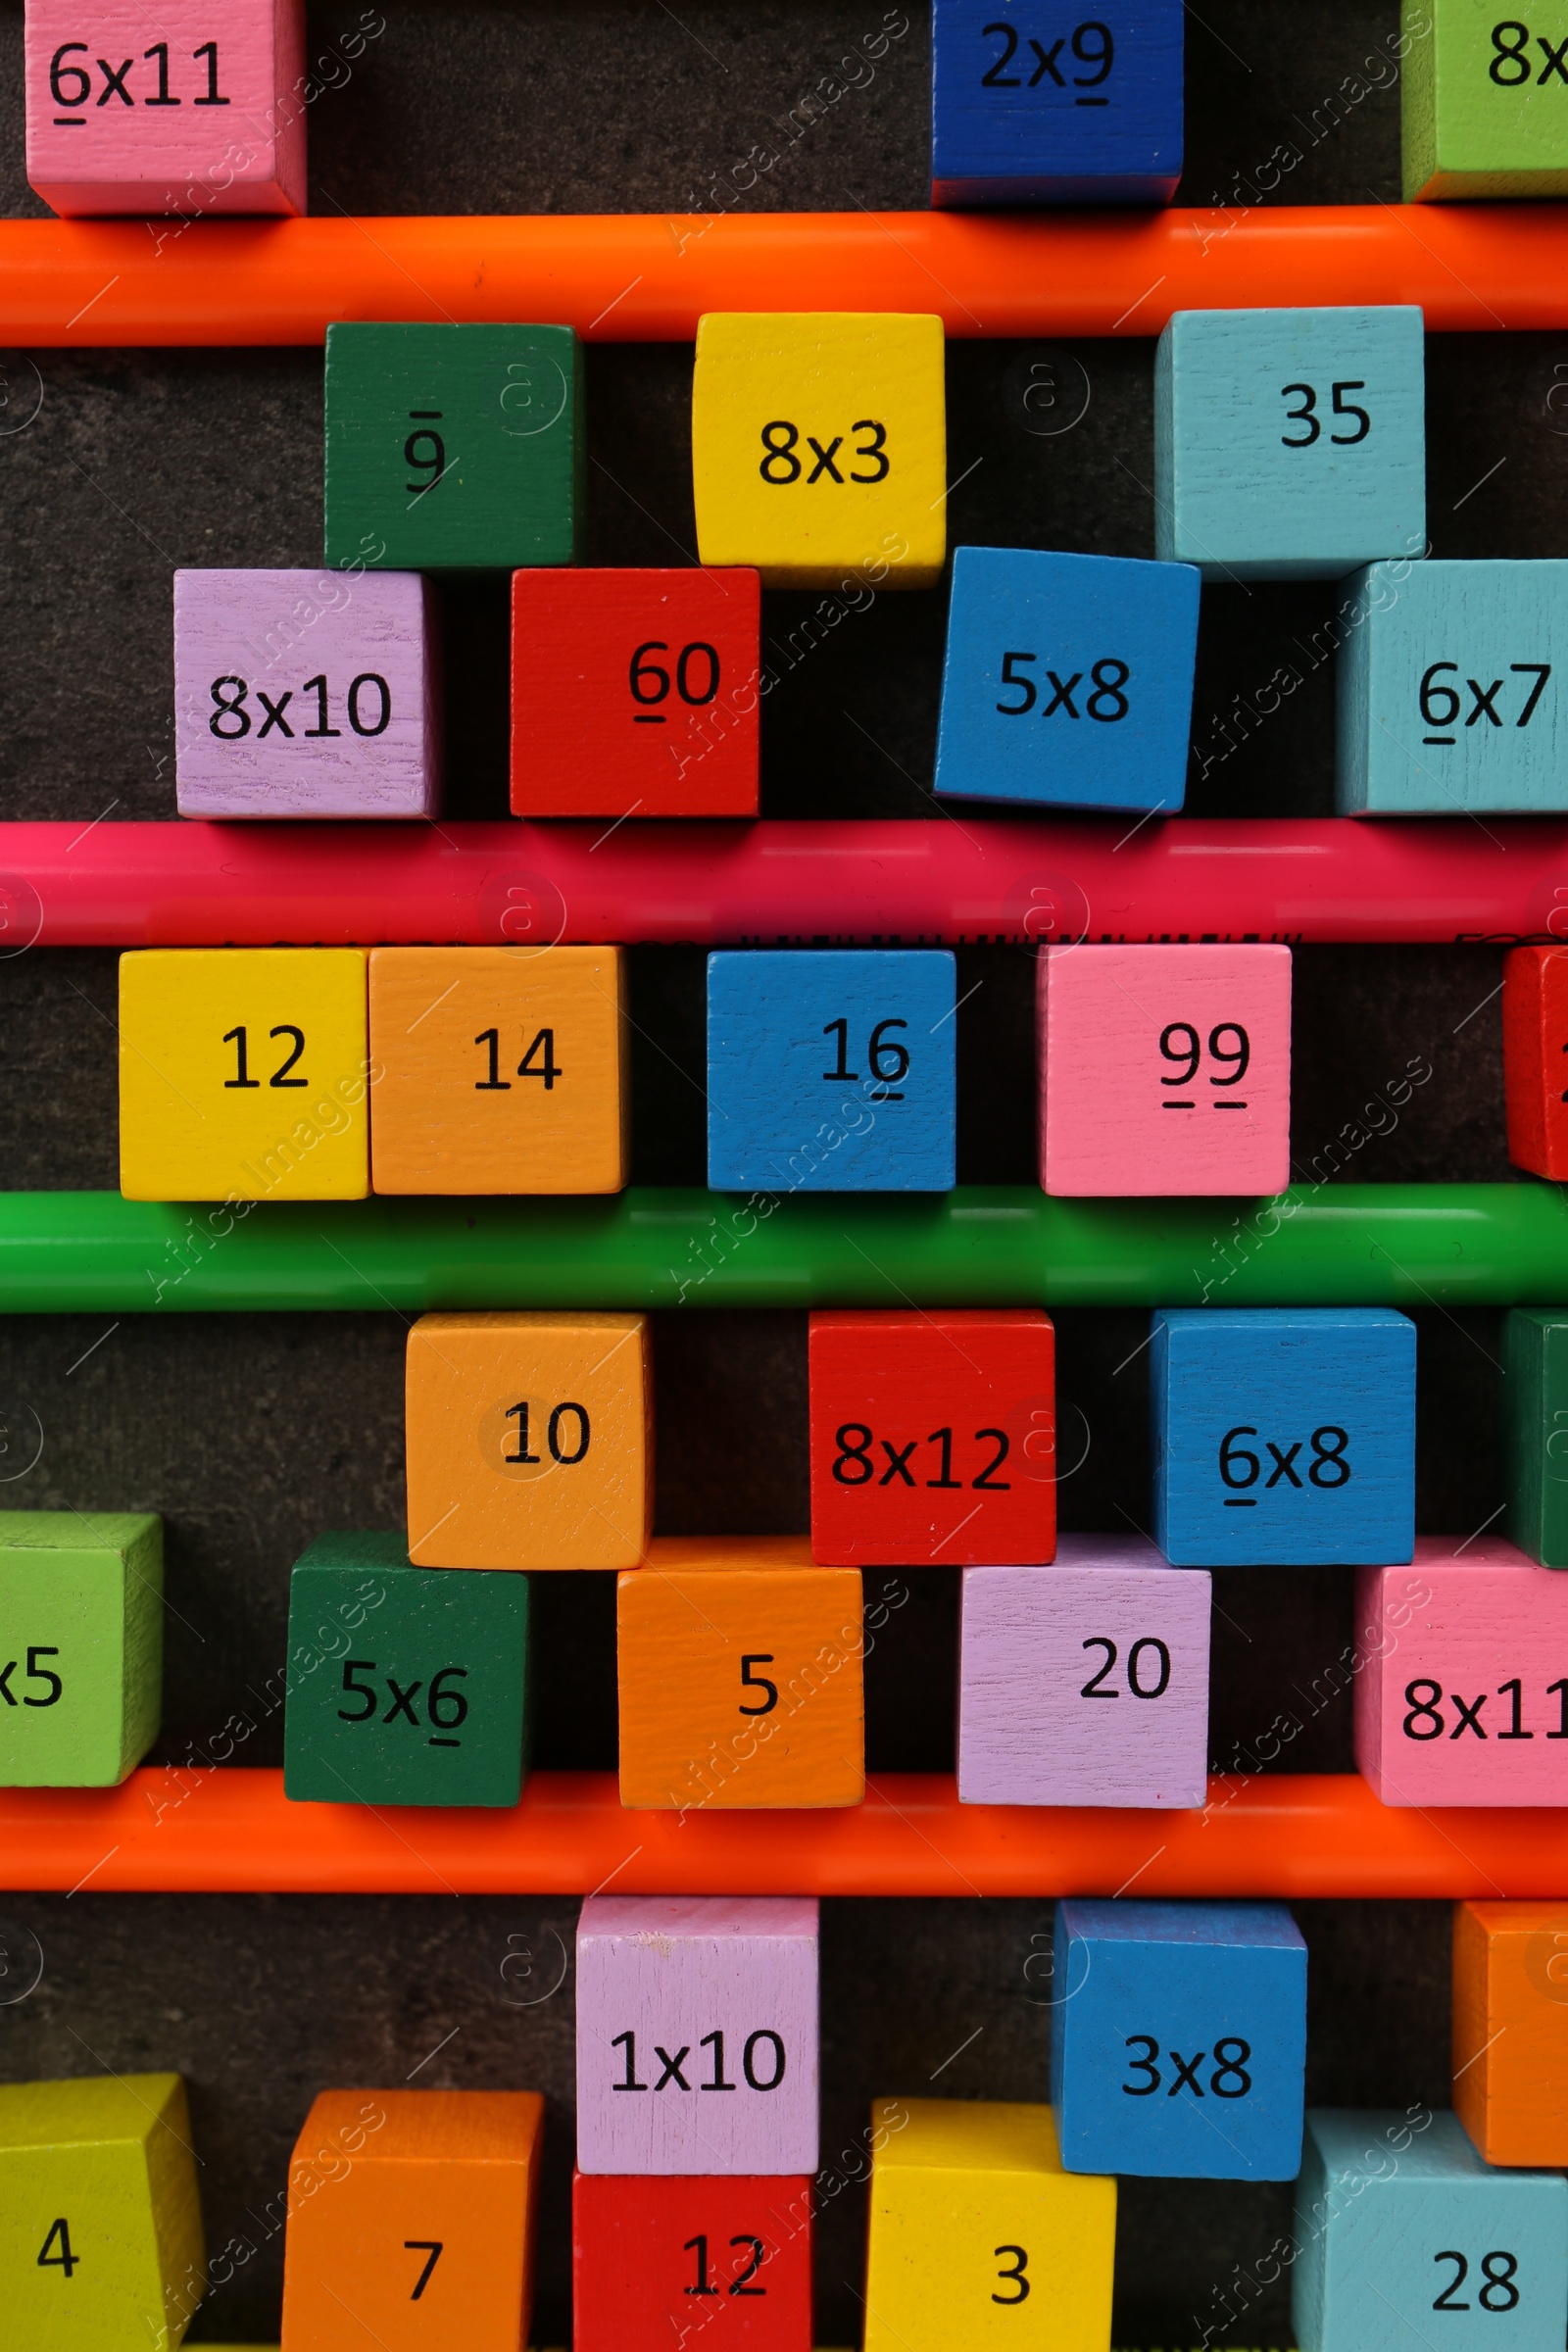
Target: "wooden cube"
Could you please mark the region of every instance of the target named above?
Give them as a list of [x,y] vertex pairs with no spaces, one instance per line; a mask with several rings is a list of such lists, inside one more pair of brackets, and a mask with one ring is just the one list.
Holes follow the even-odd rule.
[[760,2176],[815,2172],[817,2160],[818,1982],[817,1903],[813,1898],[592,1895],[582,1905],[577,1932],[577,2162],[583,2174],[643,2175],[694,2174]]
[[0,1511],[0,1787],[117,1786],[137,1765],[158,1735],[161,1713],[164,1630],[162,1519],[152,1514],[96,1514],[72,1511]]
[[1143,0],[1071,26],[998,20],[993,0],[936,0],[933,22],[932,202],[934,206],[1165,204],[1175,193],[1183,159],[1183,12],[1179,0]]
[[134,2073],[111,2077],[0,2085],[0,2272],[6,2279],[7,2337],[29,2352],[74,2352],[74,2347],[178,2346],[206,2287],[206,2260],[185,2083],[175,2073]]
[[1471,1540],[1417,1538],[1411,1566],[1361,1569],[1357,1584],[1356,1640],[1366,1658],[1355,1685],[1355,1741],[1357,1766],[1383,1803],[1396,1806],[1561,1805],[1568,1801],[1568,1679],[1549,1680],[1556,1664],[1568,1667],[1568,1580],[1535,1563],[1504,1539],[1485,1535]]
[[440,742],[433,674],[431,591],[420,575],[410,573],[345,575],[318,570],[179,570],[173,575],[177,806],[183,816],[273,818],[428,817],[437,813]]
[[519,816],[751,817],[759,813],[760,580],[755,568],[598,568],[516,571],[513,579],[511,807]]
[[616,1587],[620,1798],[627,1807],[666,1809],[836,1807],[859,1804],[864,1792],[863,1628],[860,1572],[815,1565],[805,1538],[655,1538],[646,1564],[622,1573]]
[[1281,1192],[1290,1178],[1291,951],[1281,945],[1175,945],[1046,947],[1037,966],[1040,1182],[1048,1193],[1060,1196],[1258,1195]]
[[122,1194],[132,1200],[221,1200],[360,1199],[368,1193],[366,955],[361,949],[147,949],[120,957],[120,1161]]
[[301,0],[244,0],[216,18],[202,0],[155,0],[151,8],[122,0],[96,0],[89,13],[70,0],[26,0],[24,65],[27,177],[36,194],[61,216],[291,215],[306,211],[305,13]]
[[1184,802],[1197,644],[1200,575],[1191,564],[1023,550],[966,547],[955,550],[934,788],[942,797],[1016,803],[1030,807],[1177,811]]
[[289,1799],[339,1803],[514,1806],[519,1799],[527,1743],[526,1706],[529,1657],[529,1580],[499,1572],[414,1568],[402,1535],[366,1532],[319,1535],[296,1564],[290,1577],[284,1790]]
[[1502,1434],[1507,1500],[1506,1535],[1532,1559],[1551,1568],[1568,1567],[1568,1316],[1557,1310],[1513,1309],[1503,1320]]
[[1402,36],[1401,157],[1404,200],[1552,197],[1568,194],[1568,69],[1561,46],[1562,24],[1503,20],[1489,0],[1404,0]]
[[1057,1995],[1051,2009],[1053,2097],[1064,2164],[1070,2171],[1187,2179],[1292,2180],[1298,2171],[1301,2153],[1306,2014],[1306,1947],[1284,1904],[1154,1901],[1058,1901],[1053,1941]]
[[350,322],[327,326],[325,368],[325,551],[328,564],[426,570],[502,568],[572,563],[577,555],[586,466],[582,349],[573,330],[564,326]]
[[1054,1332],[1050,1317],[1038,1309],[826,1309],[809,1317],[809,1422],[812,1557],[844,1566],[1049,1561],[1055,1551]]
[[1158,339],[1155,373],[1155,531],[1157,555],[1196,564],[1208,581],[1339,576],[1381,558],[1421,557],[1426,547],[1423,317],[1416,306],[1177,312]]
[[947,1191],[956,1183],[956,962],[950,951],[785,951],[714,952],[708,958],[708,1182],[714,1189],[771,1188],[783,1191]]
[[1454,2109],[1481,2156],[1495,2166],[1568,2166],[1568,1902],[1553,1900],[1488,1900],[1455,1905],[1452,1952],[1452,2092]]
[[1339,657],[1336,806],[1342,813],[1451,815],[1463,811],[1543,812],[1568,810],[1568,721],[1553,675],[1552,650],[1568,629],[1568,561],[1494,561],[1370,564],[1352,586],[1348,634]]
[[615,1192],[628,1181],[629,1072],[623,951],[613,948],[557,946],[548,948],[381,947],[369,953],[368,1004],[371,1055],[377,1066],[371,1145],[372,1189],[381,1194],[561,1194]]
[[1040,2104],[880,2097],[871,2111],[872,2164],[866,2272],[864,2352],[1105,2352],[1109,2344],[1117,2182],[1070,2174],[1062,2166],[1052,2110]]
[[705,566],[756,565],[766,587],[835,587],[861,577],[888,588],[931,586],[939,577],[946,555],[946,449],[943,325],[939,317],[885,313],[709,314],[699,319],[693,391],[693,479],[700,559]]
[[426,1314],[411,1328],[406,1358],[407,1474],[410,1559],[416,1567],[509,1568],[631,1568],[645,1556],[651,1533],[653,1488],[650,1333],[645,1315],[518,1311]]
[[1430,2314],[1443,2313],[1443,2340],[1470,2352],[1503,2341],[1523,2352],[1557,2352],[1568,2306],[1568,2183],[1558,2175],[1495,2171],[1478,2156],[1454,2114],[1442,2111],[1360,2111],[1307,2110],[1295,2236],[1300,2254],[1292,2271],[1293,2314],[1299,2352],[1428,2352],[1438,2331]]
[[536,2092],[506,2090],[354,2090],[322,2091],[312,2106],[290,2163],[281,2352],[342,2352],[350,2340],[376,2344],[384,2352],[516,2352],[527,2343],[534,2270],[534,2234],[545,2101]]
[[957,1781],[960,1803],[1200,1807],[1206,1796],[1211,1579],[1203,1571],[1174,1570],[1152,1544],[1135,1537],[1067,1536],[1051,1566],[975,1566],[964,1571],[961,1607]]
[[1510,950],[1503,958],[1503,1054],[1508,1155],[1515,1165],[1556,1181],[1568,1176],[1568,947],[1521,947]]
[[1156,1310],[1150,1372],[1155,1448],[1154,1481],[1155,1539],[1177,1566],[1364,1564],[1385,1565],[1411,1561],[1414,1544],[1416,1332],[1409,1318],[1392,1309],[1199,1309]]
[[694,2330],[703,2345],[758,2352],[811,2352],[812,2225],[810,2177],[678,2176],[621,2178],[576,2172],[572,2201],[573,2352],[668,2352]]

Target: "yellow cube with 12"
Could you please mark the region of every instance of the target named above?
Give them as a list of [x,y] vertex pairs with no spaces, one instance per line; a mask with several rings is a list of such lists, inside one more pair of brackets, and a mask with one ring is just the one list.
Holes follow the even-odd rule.
[[693,387],[693,476],[700,560],[709,566],[756,565],[765,586],[806,588],[848,585],[858,578],[892,588],[930,586],[939,577],[946,555],[946,455],[943,324],[935,315],[823,314],[709,314],[699,320]]

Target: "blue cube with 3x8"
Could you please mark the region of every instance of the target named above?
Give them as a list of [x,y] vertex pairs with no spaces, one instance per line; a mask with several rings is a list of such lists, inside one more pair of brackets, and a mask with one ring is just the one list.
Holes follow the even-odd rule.
[[932,201],[934,206],[1168,204],[1181,173],[1183,147],[1183,0],[1145,0],[1101,6],[1094,16],[1060,0],[935,0],[933,23]]
[[1263,1564],[1400,1564],[1413,1558],[1416,1332],[1409,1318],[1394,1309],[1156,1309],[1151,1350],[1151,1399],[1153,1428],[1155,1539],[1173,1564],[1184,1567]]
[[788,1191],[946,1191],[956,1183],[956,963],[947,950],[716,952],[708,961],[708,1181],[715,1189],[760,1188]]
[[1185,791],[1200,586],[1198,568],[1187,564],[1028,550],[963,547],[955,552],[935,777],[937,795],[1051,807],[1155,812],[1181,808]]
[[1054,1919],[1050,2078],[1063,2164],[1071,2172],[1170,2178],[1275,2180],[1295,2178],[1301,2154],[1306,2026],[1306,1947],[1288,1910],[1279,1903],[1115,1900],[1058,1901]]

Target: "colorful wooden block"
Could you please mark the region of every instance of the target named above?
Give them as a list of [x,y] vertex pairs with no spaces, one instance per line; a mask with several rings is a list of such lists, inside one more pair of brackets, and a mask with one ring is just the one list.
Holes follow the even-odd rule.
[[29,2352],[69,2352],[70,2347],[178,2346],[206,2287],[206,2261],[185,2083],[175,2073],[134,2073],[112,2077],[0,2085],[0,2274],[5,2279],[7,2335]]
[[366,956],[360,949],[143,949],[120,958],[120,1165],[122,1194],[129,1200],[228,1201],[365,1198],[368,1190]]
[[1271,944],[1046,947],[1037,963],[1040,1181],[1047,1193],[1060,1196],[1256,1195],[1282,1192],[1290,1177],[1291,951]]
[[627,1807],[665,1809],[838,1807],[859,1804],[864,1791],[863,1629],[859,1570],[815,1565],[806,1538],[655,1538],[646,1564],[622,1573],[616,1587],[620,1797]]
[[699,318],[692,407],[693,477],[699,551],[704,566],[756,565],[766,587],[835,587],[858,575],[889,588],[933,586],[946,556],[946,449],[943,325],[937,316],[806,312],[802,314],[710,314]]
[[306,206],[305,13],[300,0],[240,0],[240,5],[216,12],[203,0],[157,0],[151,9],[125,0],[25,0],[26,175],[36,194],[60,216],[300,215]]
[[1073,22],[1076,12],[1040,6],[997,9],[993,0],[936,0],[933,21],[932,202],[934,206],[1168,204],[1180,178],[1183,151],[1183,14],[1180,0],[1133,0],[1099,19]]
[[1357,1583],[1356,1639],[1367,1655],[1355,1685],[1355,1743],[1358,1768],[1386,1806],[1568,1804],[1568,1674],[1550,1680],[1556,1663],[1568,1668],[1568,1581],[1526,1557],[1510,1542],[1485,1535],[1471,1540],[1417,1538],[1412,1565],[1361,1569]]
[[767,2176],[815,2172],[817,2160],[818,1961],[817,1904],[813,1898],[592,1895],[582,1905],[577,1932],[577,2162],[582,2174]]
[[429,817],[437,812],[440,743],[433,676],[431,591],[416,573],[213,569],[174,572],[174,633],[177,804],[181,816],[220,818]]
[[573,330],[564,326],[349,322],[327,326],[325,368],[325,553],[328,564],[432,570],[569,564],[577,558],[586,463],[582,349]]
[[1050,1561],[1055,1550],[1054,1333],[1050,1317],[1038,1309],[846,1309],[819,1311],[809,1317],[809,1424],[812,1557],[841,1565]]
[[406,1362],[406,1448],[410,1560],[419,1568],[630,1568],[645,1556],[650,1539],[653,1495],[650,1334],[645,1315],[520,1311],[426,1314],[410,1330]]
[[1568,1903],[1555,1900],[1486,1900],[1455,1905],[1452,1951],[1452,2092],[1454,2109],[1480,2155],[1494,2166],[1568,2166]]
[[650,568],[521,569],[513,575],[511,809],[519,816],[751,817],[759,813],[760,578],[754,567]]
[[956,962],[950,951],[790,951],[715,952],[708,957],[708,1182],[714,1189],[763,1187],[784,1191],[946,1191],[956,1183]]
[[383,2352],[518,2352],[528,2341],[545,2101],[539,2093],[514,2090],[325,2090],[316,2098],[291,2157],[281,2341],[283,2352],[342,2352],[346,2342],[374,2343]]
[[957,1777],[960,1802],[1022,1805],[1099,1805],[1166,1808],[1201,1806],[1207,1791],[1210,1579],[1203,1571],[1174,1570],[1151,1542],[1127,1536],[1063,1537],[1054,1565],[968,1567],[962,1582]]
[[1559,811],[1568,808],[1568,716],[1553,678],[1552,648],[1568,628],[1568,561],[1494,561],[1370,564],[1352,586],[1348,633],[1339,656],[1336,805],[1342,813],[1429,814]]
[[1470,2352],[1500,2344],[1525,2352],[1559,2352],[1568,2306],[1568,2184],[1559,2175],[1498,2172],[1479,2158],[1455,2116],[1448,2112],[1315,2110],[1306,2113],[1302,2168],[1297,2193],[1295,2241],[1299,2251],[1292,2272],[1293,2314],[1299,2352],[1431,2352],[1436,2339]]
[[628,1176],[629,1071],[623,950],[558,945],[551,948],[376,948],[369,956],[368,1009],[371,1054],[378,1067],[371,1143],[371,1182],[377,1194],[610,1193],[623,1188]]
[[402,1535],[366,1532],[322,1534],[311,1544],[290,1575],[284,1790],[289,1799],[335,1803],[513,1806],[518,1802],[526,1753],[529,1607],[528,1579],[498,1572],[414,1568]]
[[1109,2342],[1117,2182],[1069,2173],[1063,2167],[1052,2111],[1043,2104],[883,2098],[873,2101],[870,2137],[872,2156],[863,2352],[1105,2352]]
[[140,1760],[157,1737],[161,1716],[163,1649],[163,1522],[153,1514],[99,1514],[71,1511],[0,1511],[0,1787],[118,1786]]
[[1159,337],[1155,369],[1155,537],[1159,557],[1195,563],[1207,580],[1336,577],[1380,558],[1420,557],[1426,548],[1423,317],[1418,307],[1177,312]]
[[620,2178],[578,2172],[574,2176],[572,2205],[573,2352],[668,2352],[694,2335],[704,2346],[745,2346],[748,2352],[811,2352],[812,2219],[810,2177],[676,2176]]
[[1411,1561],[1414,1544],[1415,1326],[1394,1309],[1156,1309],[1151,1350],[1151,1398],[1153,1427],[1155,1540],[1176,1566],[1395,1564]]
[[1295,2179],[1301,2159],[1307,1948],[1283,1904],[1071,1900],[1056,1905],[1054,1949],[1058,1996],[1050,2008],[1053,2097],[1064,2165],[1073,2172],[1255,2180]]
[[1568,24],[1531,13],[1530,23],[1500,19],[1491,0],[1405,0],[1402,40],[1401,139],[1404,199],[1534,198],[1568,195],[1568,73],[1560,39]]
[[1513,1309],[1503,1318],[1502,1434],[1507,1500],[1506,1534],[1533,1560],[1550,1568],[1568,1567],[1568,1316],[1557,1310]]
[[1023,550],[965,547],[955,550],[934,788],[939,796],[1054,808],[1179,811],[1185,795],[1200,579],[1193,565]]
[[1521,947],[1510,950],[1503,958],[1502,1019],[1507,1147],[1513,1164],[1553,1180],[1568,1178],[1568,947]]

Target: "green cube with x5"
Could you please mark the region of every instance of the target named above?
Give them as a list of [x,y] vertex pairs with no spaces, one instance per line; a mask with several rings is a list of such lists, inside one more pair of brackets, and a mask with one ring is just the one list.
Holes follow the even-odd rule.
[[163,1650],[163,1526],[157,1515],[67,1511],[0,1512],[0,1787],[102,1787],[120,1784],[140,1760],[158,1734],[161,1710]]
[[318,1537],[295,1566],[291,1577],[285,1718],[285,1794],[289,1799],[339,1803],[505,1807],[517,1803],[526,1767],[528,1730],[529,1579],[510,1572],[414,1567],[401,1534],[332,1533]]

